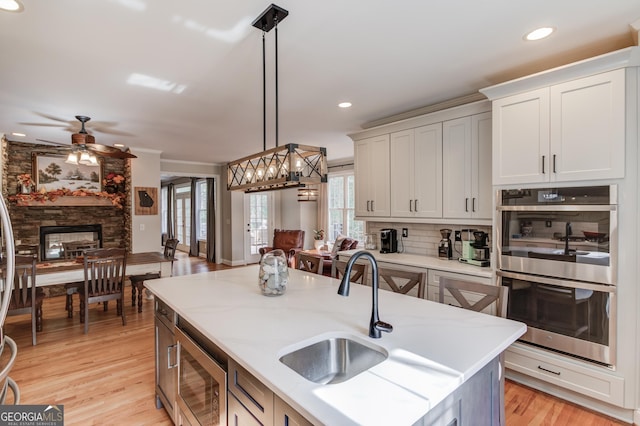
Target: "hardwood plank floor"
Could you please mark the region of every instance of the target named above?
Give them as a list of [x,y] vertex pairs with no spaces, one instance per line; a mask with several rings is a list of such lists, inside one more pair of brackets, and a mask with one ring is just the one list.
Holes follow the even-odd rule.
[[[19,384],[21,392],[21,404],[64,404],[66,425],[171,425],[171,421],[163,409],[155,409],[154,320],[153,301],[144,299],[142,314],[136,308],[125,302],[127,325],[123,327],[120,318],[116,316],[114,302],[106,313],[97,305],[91,307],[89,334],[85,336],[79,320],[77,299],[74,306],[76,310],[73,319],[68,319],[64,308],[65,296],[46,298],[43,308],[43,331],[37,334],[38,346],[31,346],[30,316],[26,315],[8,317],[3,330],[18,343],[17,362],[9,375]],[[622,423],[513,382],[508,381],[505,387],[506,422],[508,426],[533,425],[624,425]],[[174,275],[186,275],[212,270],[230,268],[223,265],[209,264],[203,260],[178,253],[173,269]]]

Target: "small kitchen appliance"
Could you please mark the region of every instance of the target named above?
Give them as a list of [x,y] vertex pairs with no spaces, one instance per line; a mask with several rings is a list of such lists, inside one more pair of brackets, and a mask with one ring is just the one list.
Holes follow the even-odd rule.
[[463,230],[461,234],[463,240],[462,243],[462,257],[458,260],[461,262],[484,267],[489,266],[490,262],[489,260],[490,252],[487,242],[488,240],[488,235],[486,232],[475,230]]
[[450,238],[452,231],[451,229],[441,229],[440,231],[442,238],[439,243],[438,250],[438,256],[441,258],[452,259],[452,243]]
[[395,253],[398,251],[397,246],[397,229],[383,229],[380,231],[381,241],[381,246],[380,253]]

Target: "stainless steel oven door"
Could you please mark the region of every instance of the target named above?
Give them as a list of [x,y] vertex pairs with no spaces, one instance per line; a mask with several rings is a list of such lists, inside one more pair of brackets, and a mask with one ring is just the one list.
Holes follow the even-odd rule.
[[[617,242],[617,205],[545,205],[543,206],[497,206],[498,216],[496,231],[496,245],[498,269],[502,270],[614,285],[617,280],[617,258],[616,254]],[[586,230],[586,235],[596,234],[604,236],[599,239],[582,237]],[[571,228],[575,234],[566,235],[567,233]]]
[[225,370],[185,333],[176,327],[175,333],[178,344],[178,389],[177,402],[180,414],[185,416],[189,424],[198,425],[227,425],[226,399],[227,381]]
[[598,284],[548,278],[523,274],[498,271],[499,284],[509,287],[507,318],[527,323],[527,331],[519,340],[607,365],[616,365],[616,309],[615,286],[602,285]]

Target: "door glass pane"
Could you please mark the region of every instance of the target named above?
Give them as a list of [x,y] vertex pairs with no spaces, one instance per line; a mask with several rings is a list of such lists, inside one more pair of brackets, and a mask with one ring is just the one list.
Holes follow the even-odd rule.
[[250,251],[251,255],[259,254],[259,248],[269,245],[268,226],[268,212],[269,208],[268,203],[268,198],[267,194],[250,194],[250,236],[251,240],[250,245]]

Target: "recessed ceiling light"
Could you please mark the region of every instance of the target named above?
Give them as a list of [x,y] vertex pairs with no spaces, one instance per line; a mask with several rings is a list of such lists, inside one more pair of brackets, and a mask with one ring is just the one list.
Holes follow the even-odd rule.
[[26,137],[26,134],[18,132],[12,132],[13,137],[14,136],[21,137]]
[[23,5],[17,0],[0,0],[0,9],[7,11],[14,12],[22,12],[23,10]]
[[122,148],[126,145],[119,143],[114,143],[113,146],[115,147]]
[[352,106],[352,103],[348,102],[342,102],[337,105],[341,108],[348,108]]
[[526,34],[524,37],[525,40],[532,41],[539,40],[547,37],[552,34],[555,30],[555,28],[551,27],[542,27],[534,30]]

